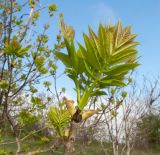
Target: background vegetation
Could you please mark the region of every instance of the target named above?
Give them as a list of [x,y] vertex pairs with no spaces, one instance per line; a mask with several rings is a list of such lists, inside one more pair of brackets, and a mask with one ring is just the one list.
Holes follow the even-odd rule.
[[[120,21],[113,25],[108,24],[104,25],[100,23],[97,32],[94,32],[92,28],[88,26],[88,34],[83,34],[84,44],[74,42],[75,32],[72,26],[68,26],[64,21],[63,14],[57,11],[57,4],[48,4],[48,6],[41,6],[38,0],[31,0],[23,2],[14,0],[5,0],[0,2],[0,102],[0,155],[11,154],[22,155],[45,154],[62,154],[69,155],[73,154],[77,155],[84,154],[127,155],[160,154],[160,113],[159,101],[160,95],[159,82],[158,78],[141,77],[134,71],[139,65],[139,58],[137,47],[136,35],[132,33],[130,26],[124,27]],[[76,97],[75,101],[67,97],[65,88],[58,89],[57,80],[63,76],[69,78],[73,81]],[[48,46],[49,37],[47,33],[54,16],[58,16],[59,33],[53,37],[57,40],[53,47]],[[39,31],[38,27],[41,20],[40,14],[44,12],[48,12],[48,22],[43,25],[40,24],[42,31]],[[60,60],[65,68],[63,71],[59,64]],[[23,12],[28,9],[28,14]]]

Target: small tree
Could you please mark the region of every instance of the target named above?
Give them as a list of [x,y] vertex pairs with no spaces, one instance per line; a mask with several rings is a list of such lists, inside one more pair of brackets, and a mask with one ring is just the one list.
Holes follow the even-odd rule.
[[[73,103],[66,99],[64,101],[67,107],[66,111],[68,111],[71,117],[67,117],[67,113],[62,112],[62,108],[56,109],[55,108],[50,110],[50,117],[57,128],[59,123],[64,125],[59,126],[58,130],[64,128],[67,123],[70,122],[69,133],[64,143],[65,147],[65,154],[68,155],[72,154],[73,150],[73,145],[75,141],[76,130],[79,128],[80,123],[97,112],[94,110],[89,110],[85,112],[84,108],[87,106],[91,98],[95,96],[101,96],[106,94],[104,90],[111,86],[116,86],[121,87],[125,86],[125,79],[127,79],[126,74],[138,66],[137,59],[137,51],[135,48],[138,43],[134,41],[136,35],[130,33],[130,27],[122,28],[120,21],[114,26],[109,25],[105,26],[101,24],[99,25],[98,34],[97,36],[89,26],[89,35],[83,34],[85,46],[79,43],[78,44],[78,49],[75,48],[73,39],[73,35],[67,35],[70,34],[74,34],[72,29],[64,24],[63,20],[61,20],[61,30],[63,34],[64,38],[65,45],[67,50],[67,54],[60,52],[55,53],[58,58],[63,62],[66,67],[65,71],[67,74],[67,76],[73,80],[75,84],[75,89],[77,96],[77,105],[78,106],[74,107]],[[58,113],[61,119],[58,123],[56,113]],[[60,136],[64,136],[59,132]]]
[[[30,117],[32,121],[36,119],[33,113],[36,111],[30,111],[26,108],[29,101],[24,102],[23,97],[28,100],[27,96],[32,99],[35,105],[41,104],[40,98],[34,96],[38,92],[37,85],[42,83],[42,78],[54,75],[56,68],[54,56],[54,51],[60,49],[61,47],[60,43],[55,44],[55,48],[48,48],[48,37],[46,33],[49,27],[51,17],[52,17],[57,9],[57,5],[53,4],[47,6],[41,7],[38,0],[29,0],[24,2],[13,0],[4,0],[0,2],[0,66],[0,127],[5,133],[7,125],[12,128],[12,134],[16,137],[17,145],[17,153],[19,153],[21,148],[20,147],[19,132],[20,127],[17,123],[17,114],[21,120],[26,118],[26,123]],[[48,9],[48,22],[42,26],[42,31],[38,33],[36,25],[40,15],[41,10],[45,8]],[[29,9],[29,12],[25,12],[23,11]],[[45,108],[44,106],[40,108]],[[44,84],[47,85],[47,83]]]

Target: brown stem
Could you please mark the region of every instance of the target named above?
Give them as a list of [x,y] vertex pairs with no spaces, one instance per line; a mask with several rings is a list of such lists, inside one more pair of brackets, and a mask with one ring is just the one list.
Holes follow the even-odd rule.
[[80,125],[80,123],[77,123],[73,121],[71,123],[70,132],[69,136],[64,145],[64,155],[72,155],[74,151],[74,147],[77,131],[79,129]]

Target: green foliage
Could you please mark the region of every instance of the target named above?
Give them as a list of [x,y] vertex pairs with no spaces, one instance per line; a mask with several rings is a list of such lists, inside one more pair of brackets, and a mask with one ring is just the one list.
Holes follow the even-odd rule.
[[9,84],[8,85],[8,81],[4,80],[1,80],[0,83],[0,89],[7,89]]
[[46,88],[47,86],[47,88],[51,86],[51,83],[48,81],[46,81],[43,83]]
[[63,34],[66,47],[68,53],[67,54],[60,52],[55,53],[58,58],[63,62],[66,67],[66,72],[70,78],[74,81],[76,87],[78,107],[82,110],[88,102],[91,96],[96,96],[105,95],[105,92],[101,90],[111,86],[118,86],[122,87],[126,85],[125,82],[125,75],[130,71],[134,69],[139,65],[137,62],[137,50],[134,48],[139,44],[133,40],[137,35],[131,34],[130,27],[123,28],[120,22],[119,22],[114,26],[109,25],[105,26],[99,25],[98,34],[97,36],[89,26],[89,35],[83,34],[83,40],[84,38],[85,47],[78,42],[78,49],[76,50],[73,40],[69,39],[67,34],[71,34],[64,28],[66,27],[63,22],[61,28]]
[[38,91],[34,86],[30,84],[29,86],[30,90],[30,92],[34,94],[35,93]]
[[48,64],[48,66],[54,69],[55,71],[57,68],[57,66],[50,60]]
[[28,46],[24,48],[21,46],[17,38],[17,37],[14,36],[10,43],[8,43],[10,44],[6,43],[6,46],[4,50],[5,53],[10,55],[14,55],[18,57],[23,57],[27,52],[30,48],[32,46]]
[[63,136],[64,132],[63,134],[63,129],[67,126],[71,118],[71,116],[67,109],[65,109],[54,107],[50,107],[50,109],[47,115],[48,115],[48,117],[52,124],[56,129],[59,135],[62,136]]
[[71,41],[73,41],[75,34],[75,32],[73,28],[71,27],[73,26],[67,26],[64,22],[63,16],[60,15],[59,18],[60,16],[60,26],[61,32],[66,40]]
[[41,116],[39,114],[38,116],[34,115],[31,113],[24,110],[25,111],[22,111],[20,112],[18,118],[17,119],[18,123],[19,121],[20,127],[28,126],[32,125],[39,120],[40,120]]
[[64,93],[66,92],[66,89],[63,87],[61,91]]
[[7,155],[7,152],[5,150],[1,149],[0,150],[0,155]]
[[118,112],[116,111],[112,111],[111,113],[113,117],[116,117],[118,114]]
[[43,56],[37,56],[35,60],[35,64],[37,68],[37,69],[40,73],[45,74],[49,71],[44,67],[45,59]]
[[35,24],[35,21],[39,18],[40,14],[40,13],[41,12],[37,11],[33,14],[32,19],[32,23]]
[[126,90],[125,92],[124,90],[121,95],[123,98],[126,98],[127,94]]
[[57,5],[55,4],[51,4],[47,6],[49,7],[48,8],[50,16],[53,16],[55,11],[57,11]]
[[33,109],[34,108],[38,110],[41,110],[46,108],[46,106],[43,102],[42,104],[42,100],[38,97],[33,97],[32,95],[31,101],[33,105]]
[[46,137],[41,137],[41,144],[45,144],[50,142],[50,140]]
[[46,35],[40,35],[37,37],[37,41],[39,41],[43,43],[47,43],[48,41],[48,36]]
[[30,7],[33,7],[31,8],[35,7],[36,3],[35,0],[28,0],[29,2]]
[[[137,127],[138,131],[138,135],[137,137],[143,140],[150,145],[153,144],[159,144],[160,142],[160,115],[158,114],[150,114],[145,116],[138,122]],[[138,141],[140,140],[138,139],[137,139]]]

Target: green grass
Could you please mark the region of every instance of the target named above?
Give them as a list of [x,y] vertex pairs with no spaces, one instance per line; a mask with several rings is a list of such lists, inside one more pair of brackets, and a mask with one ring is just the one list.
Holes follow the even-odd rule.
[[[83,144],[79,142],[79,143],[76,144],[75,149],[75,155],[104,155],[104,153],[102,149],[101,148],[100,143],[96,142],[92,142],[91,144]],[[48,143],[42,144],[42,142],[38,141],[36,141],[32,138],[33,139],[29,139],[23,143],[22,144],[22,150],[23,152],[27,152],[35,150],[39,149],[37,148],[43,149],[48,148],[51,144]],[[15,145],[17,144],[12,144],[8,145],[0,146],[0,155],[5,155],[3,152],[4,150],[6,153],[6,155],[12,155],[15,154],[17,146]],[[140,150],[135,150],[130,154],[133,155],[160,155],[160,150],[154,149],[149,149],[144,151]],[[63,155],[63,147],[62,147],[56,151],[52,152],[43,153],[39,153],[39,155]],[[108,149],[112,146],[110,144],[106,143],[105,144],[105,151],[107,151],[108,155],[113,155],[113,153],[111,153],[111,149]],[[3,141],[12,141],[16,140],[12,137],[6,136],[8,137],[2,137],[4,138]]]
[[132,152],[131,155],[160,155],[160,152],[156,152],[155,150],[155,152],[151,150],[144,151],[136,150]]

